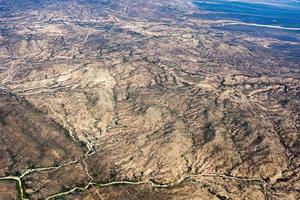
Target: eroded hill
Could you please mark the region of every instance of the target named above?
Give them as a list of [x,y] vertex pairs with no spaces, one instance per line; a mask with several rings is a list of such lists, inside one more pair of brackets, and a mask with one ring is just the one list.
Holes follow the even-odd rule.
[[0,35],[0,88],[0,149],[0,199],[133,199],[299,199],[300,183],[299,179],[300,149],[300,69],[297,61],[272,49],[272,45],[283,44],[280,40],[269,38],[257,38],[246,35],[219,31],[209,28],[215,22],[198,18],[193,15],[199,11],[188,1],[113,1],[30,1],[25,5],[20,1],[1,1]]

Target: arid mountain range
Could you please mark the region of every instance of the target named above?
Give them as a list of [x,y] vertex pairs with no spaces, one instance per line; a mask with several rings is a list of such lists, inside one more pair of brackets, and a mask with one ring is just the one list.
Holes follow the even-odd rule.
[[286,41],[270,36],[266,37],[213,29],[224,22],[218,20],[202,19],[197,16],[203,12],[189,0],[94,0],[0,0],[0,200],[24,199],[107,200],[225,200],[233,199],[264,200],[300,200],[300,67],[299,42]]

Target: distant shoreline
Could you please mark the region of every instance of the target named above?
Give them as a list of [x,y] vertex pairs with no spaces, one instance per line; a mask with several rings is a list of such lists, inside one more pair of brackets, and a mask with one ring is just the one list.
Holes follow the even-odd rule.
[[253,23],[239,22],[230,22],[223,25],[242,25],[251,26],[260,27],[271,28],[278,29],[287,30],[296,31],[300,31],[300,26],[299,28],[295,27],[296,28],[292,27],[285,27],[273,25],[257,24]]
[[223,25],[239,25],[261,27],[270,28],[293,31],[300,31],[300,22],[296,19],[300,17],[300,5],[292,7],[287,2],[281,6],[275,6],[271,3],[264,4],[255,2],[253,3],[249,1],[241,0],[212,0],[206,1],[199,0],[193,2],[200,10],[205,11],[205,13],[202,17],[213,20],[227,20],[234,21]]

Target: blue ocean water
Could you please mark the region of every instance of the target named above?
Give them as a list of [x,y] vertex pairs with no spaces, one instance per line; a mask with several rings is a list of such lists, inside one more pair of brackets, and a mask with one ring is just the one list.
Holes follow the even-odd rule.
[[209,11],[208,13],[201,14],[201,17],[212,19],[221,20],[221,19],[234,20],[244,23],[244,25],[259,26],[263,27],[264,26],[271,28],[283,29],[300,31],[300,0],[262,0],[258,1],[242,0],[197,0],[193,3],[198,6],[200,10]]

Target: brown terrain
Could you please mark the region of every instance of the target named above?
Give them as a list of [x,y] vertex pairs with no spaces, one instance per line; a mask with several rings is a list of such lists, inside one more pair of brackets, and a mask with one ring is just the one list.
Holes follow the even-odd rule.
[[135,199],[148,200],[227,200],[231,199],[268,200],[300,199],[300,71],[299,62],[283,52],[276,52],[270,46],[283,43],[279,40],[215,30],[209,27],[222,22],[199,19],[194,14],[200,11],[188,0],[116,0],[22,1],[18,0],[8,1],[0,0],[0,177],[0,200],[26,199],[123,200]]

